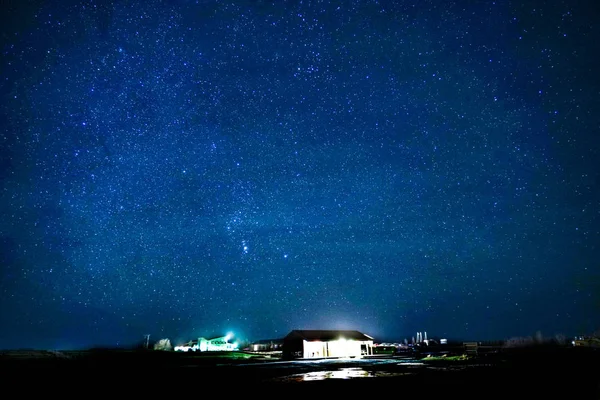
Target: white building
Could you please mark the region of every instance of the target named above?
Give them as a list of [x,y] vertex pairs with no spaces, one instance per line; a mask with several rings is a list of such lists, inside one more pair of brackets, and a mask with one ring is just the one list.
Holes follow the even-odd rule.
[[238,349],[238,343],[230,343],[229,341],[233,336],[229,334],[227,335],[210,339],[206,339],[202,337],[197,340],[194,340],[182,345],[175,346],[174,350],[187,352],[188,351],[233,351]]
[[373,338],[358,331],[338,330],[292,330],[283,340],[283,356],[286,358],[309,358],[360,357],[373,354]]

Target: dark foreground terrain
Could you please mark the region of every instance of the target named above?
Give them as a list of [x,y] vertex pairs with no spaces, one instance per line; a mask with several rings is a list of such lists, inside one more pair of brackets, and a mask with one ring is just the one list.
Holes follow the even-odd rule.
[[150,395],[156,398],[180,395],[218,398],[235,394],[279,398],[294,397],[300,395],[358,395],[370,393],[374,395],[414,395],[421,399],[448,397],[467,399],[481,398],[540,399],[600,399],[600,350],[584,348],[550,348],[539,347],[506,350],[461,361],[433,360],[393,356],[355,359],[284,361],[277,358],[254,357],[237,359],[213,355],[149,351],[95,350],[80,352],[25,351],[5,352],[0,355],[3,389],[17,388],[21,394],[32,394],[86,396],[103,392],[117,396],[130,395],[138,397]]

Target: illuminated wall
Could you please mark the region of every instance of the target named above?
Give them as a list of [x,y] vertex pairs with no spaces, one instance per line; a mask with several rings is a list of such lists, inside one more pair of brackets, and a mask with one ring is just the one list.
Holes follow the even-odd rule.
[[219,337],[211,339],[199,338],[197,342],[195,341],[179,346],[177,346],[173,349],[176,351],[185,351],[183,352],[192,351],[230,351],[237,350],[238,346],[238,343],[230,343],[229,341],[232,337],[230,334],[225,336]]
[[331,357],[361,357],[361,342],[354,340],[347,340],[341,339],[336,341],[328,342],[329,349],[329,353]]
[[303,341],[304,354],[303,357],[306,358],[311,358],[328,357],[327,346],[327,342],[315,341],[310,342],[308,341]]
[[230,335],[225,336],[211,339],[199,338],[198,341],[198,346],[200,351],[231,351],[237,349],[237,343],[229,343]]
[[335,357],[361,357],[361,346],[364,342],[353,340],[340,339],[340,340],[324,342],[320,341],[303,341],[303,357],[306,358]]

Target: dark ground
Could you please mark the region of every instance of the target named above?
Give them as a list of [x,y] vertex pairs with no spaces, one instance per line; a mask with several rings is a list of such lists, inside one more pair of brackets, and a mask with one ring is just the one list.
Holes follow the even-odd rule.
[[[434,361],[420,360],[421,365],[411,365],[406,357],[388,356],[371,359],[285,362],[275,359],[234,360],[172,352],[99,350],[83,352],[45,352],[35,351],[5,352],[0,355],[0,371],[4,387],[16,387],[22,392],[82,396],[102,392],[117,395],[151,396],[157,398],[191,394],[203,397],[216,390],[215,398],[237,393],[248,395],[257,393],[264,397],[282,398],[316,394],[355,395],[371,392],[376,395],[394,394],[401,395],[410,394],[422,399],[446,397],[466,399],[508,398],[515,399],[600,399],[600,349],[540,348],[513,349],[480,356],[466,361]],[[304,382],[307,373],[332,373],[349,368],[370,376],[344,379],[336,378]]]

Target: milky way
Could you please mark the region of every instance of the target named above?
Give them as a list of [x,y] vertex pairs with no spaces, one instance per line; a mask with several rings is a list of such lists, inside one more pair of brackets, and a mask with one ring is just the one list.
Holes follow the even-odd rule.
[[133,344],[146,334],[178,341],[230,332],[249,340],[280,338],[293,329],[357,329],[380,340],[400,339],[425,330],[430,336],[485,340],[542,334],[583,334],[600,328],[599,228],[600,210],[598,42],[600,35],[594,3],[550,1],[521,5],[513,2],[259,1],[71,1],[8,1],[2,16],[0,199],[1,210],[0,347],[77,347]]

